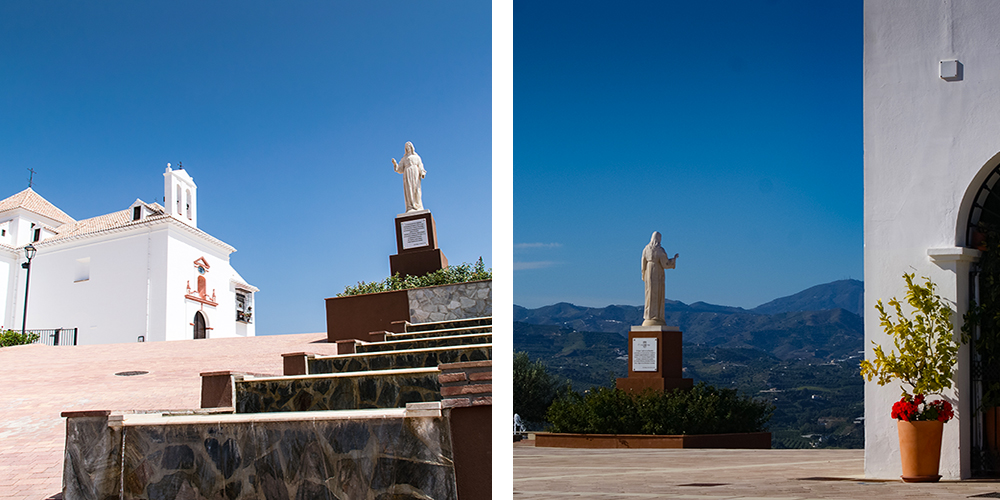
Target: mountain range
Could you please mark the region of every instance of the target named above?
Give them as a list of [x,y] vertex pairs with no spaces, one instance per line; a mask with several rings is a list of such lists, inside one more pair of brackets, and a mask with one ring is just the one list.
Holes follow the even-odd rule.
[[[790,296],[779,298],[752,309],[716,305],[698,302],[689,305],[676,301],[666,301],[664,318],[668,324],[678,326],[684,334],[684,342],[711,347],[755,348],[762,350],[782,360],[813,358],[826,361],[851,357],[863,347],[863,321],[861,316],[863,299],[863,282],[856,280],[841,280],[816,286]],[[558,326],[575,332],[611,332],[626,336],[631,326],[642,324],[643,306],[613,305],[601,308],[585,307],[564,303],[529,309],[514,305],[514,323]]]

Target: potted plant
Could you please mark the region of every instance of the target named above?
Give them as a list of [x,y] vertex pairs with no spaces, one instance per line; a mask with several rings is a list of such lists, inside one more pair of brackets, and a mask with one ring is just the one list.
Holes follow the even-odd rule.
[[[928,396],[941,393],[953,385],[953,372],[960,344],[956,339],[951,320],[952,310],[947,302],[935,293],[935,284],[927,277],[923,285],[914,282],[914,274],[903,274],[907,287],[906,301],[914,310],[912,320],[906,317],[898,300],[893,298],[887,302],[894,313],[894,318],[888,314],[881,300],[876,305],[882,326],[887,334],[893,337],[895,349],[886,354],[881,346],[874,342],[874,359],[861,361],[861,375],[869,381],[876,379],[879,385],[885,385],[896,379],[903,384],[901,399],[893,405],[891,416],[896,419],[903,470],[902,480],[909,482],[939,481],[938,471],[943,424],[954,416],[949,402],[940,399],[929,402]],[[964,331],[960,338],[961,342],[968,341]]]

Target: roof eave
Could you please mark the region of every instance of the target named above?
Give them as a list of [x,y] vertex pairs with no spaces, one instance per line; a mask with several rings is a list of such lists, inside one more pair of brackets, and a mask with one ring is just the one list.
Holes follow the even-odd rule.
[[97,236],[130,231],[130,230],[157,225],[163,223],[171,224],[175,227],[186,230],[204,240],[217,246],[230,253],[236,252],[235,248],[199,229],[188,225],[175,219],[174,217],[165,215],[152,218],[147,218],[138,223],[130,224],[61,238],[44,240],[35,243],[35,246],[41,248],[48,246],[56,246],[61,244]]

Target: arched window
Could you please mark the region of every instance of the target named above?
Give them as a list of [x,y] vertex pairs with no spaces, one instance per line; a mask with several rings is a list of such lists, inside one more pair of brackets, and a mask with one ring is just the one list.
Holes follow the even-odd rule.
[[201,311],[197,311],[195,314],[193,324],[193,339],[203,339],[207,338],[207,324],[206,319]]
[[175,213],[178,215],[182,215],[182,195],[181,188],[178,184],[176,187],[176,209]]
[[188,219],[192,219],[192,209],[191,204],[192,204],[190,188],[186,191],[186,214]]

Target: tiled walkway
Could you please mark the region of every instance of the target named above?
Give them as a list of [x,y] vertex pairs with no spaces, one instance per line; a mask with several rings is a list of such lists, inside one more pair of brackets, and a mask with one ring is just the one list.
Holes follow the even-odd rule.
[[863,479],[864,450],[715,450],[693,449],[659,450],[625,449],[586,450],[559,448],[535,448],[530,440],[514,444],[514,500],[590,499],[594,500],[683,498],[692,499],[886,499],[909,498],[932,499],[959,499],[1000,492],[1000,481],[946,481],[938,483],[909,484],[898,481],[873,481]]
[[[337,346],[325,343],[326,333],[239,338],[85,346],[66,346],[54,347],[39,345],[0,348],[0,495],[1,500],[40,500],[52,497],[61,491],[65,423],[59,413],[68,410],[123,410],[192,409],[200,406],[200,372],[226,370],[282,374],[282,353],[303,351],[334,355]],[[123,371],[149,371],[144,376],[114,376]]]

